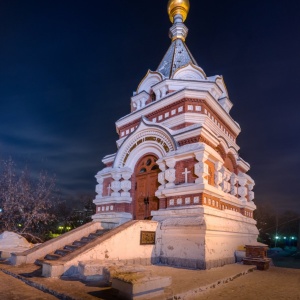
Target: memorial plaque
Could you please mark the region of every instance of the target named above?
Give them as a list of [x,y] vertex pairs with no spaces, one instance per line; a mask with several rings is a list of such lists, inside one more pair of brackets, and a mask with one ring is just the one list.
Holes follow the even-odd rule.
[[155,235],[156,237],[155,231],[141,231],[140,241],[140,245],[154,245],[155,243]]

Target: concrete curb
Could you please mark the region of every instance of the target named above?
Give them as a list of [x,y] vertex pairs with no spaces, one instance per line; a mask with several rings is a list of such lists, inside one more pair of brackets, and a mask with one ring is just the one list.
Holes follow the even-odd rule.
[[247,274],[254,271],[256,268],[256,266],[249,266],[249,269],[232,276],[222,279],[219,280],[204,286],[201,286],[195,289],[192,289],[188,291],[171,296],[173,297],[168,297],[167,300],[179,300],[177,299],[183,300],[192,299],[197,296],[202,294],[203,293],[209,292],[209,290],[221,286],[234,280],[239,277]]
[[29,280],[22,276],[0,268],[0,271],[15,278],[20,280],[26,284],[37,289],[41,291],[49,294],[59,299],[64,300],[79,300],[63,294],[48,288],[47,287],[43,285]]

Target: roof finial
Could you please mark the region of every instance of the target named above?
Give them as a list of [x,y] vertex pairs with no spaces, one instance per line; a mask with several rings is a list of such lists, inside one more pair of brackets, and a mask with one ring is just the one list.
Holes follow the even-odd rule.
[[172,23],[183,22],[186,20],[189,10],[190,6],[189,0],[169,0],[168,5],[168,12],[170,19],[170,20]]
[[174,41],[178,39],[181,39],[184,43],[188,33],[188,29],[183,22],[186,20],[189,11],[190,5],[189,0],[169,0],[168,5],[168,12],[171,22],[175,24],[170,28],[170,38]]
[[188,66],[190,64],[197,68],[203,75],[206,78],[204,71],[200,68],[196,61],[193,57],[185,43],[186,38],[188,33],[188,29],[183,22],[186,20],[190,8],[190,4],[189,0],[169,0],[167,8],[170,19],[173,24],[169,31],[169,35],[172,40],[172,42],[168,50],[163,59],[156,70],[166,78],[172,79],[176,71],[181,68]]

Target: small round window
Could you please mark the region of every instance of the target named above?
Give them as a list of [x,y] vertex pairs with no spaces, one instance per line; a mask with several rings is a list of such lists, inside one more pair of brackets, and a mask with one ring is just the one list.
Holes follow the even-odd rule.
[[150,160],[149,158],[146,163],[147,166],[150,166],[152,162],[151,158]]
[[142,168],[139,173],[145,173],[146,172],[146,168]]

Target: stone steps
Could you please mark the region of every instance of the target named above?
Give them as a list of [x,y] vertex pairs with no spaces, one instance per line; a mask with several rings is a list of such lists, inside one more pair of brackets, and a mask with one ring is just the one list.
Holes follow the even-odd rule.
[[73,242],[71,246],[72,246],[80,247],[85,245],[89,242],[78,241],[74,241],[76,242]]
[[[101,228],[89,232],[80,236],[74,236],[74,239],[68,239],[67,243],[61,244],[59,248],[53,249],[50,250],[54,251],[48,254],[55,255],[61,254],[55,250],[66,250],[71,252],[63,256],[62,256],[56,260],[49,260],[45,259],[41,261],[42,265],[42,277],[50,277],[57,278],[61,276],[70,277],[78,277],[79,274],[78,269],[78,263],[81,261],[85,261],[91,259],[99,254],[93,251],[101,251],[103,242],[106,246],[104,247],[111,247],[110,244],[114,243],[115,239],[121,238],[124,234],[125,239],[131,237],[131,232],[137,230],[138,238],[141,230],[145,227],[149,232],[149,228],[156,228],[157,224],[156,222],[150,223],[145,221],[131,220],[115,228],[110,227],[105,230]],[[112,249],[113,256],[104,254],[105,256],[105,260],[114,261],[119,261],[119,257],[115,257],[115,254]],[[142,251],[144,248],[139,245],[139,241],[137,239],[137,243],[130,252],[136,251],[136,247],[141,247]],[[149,264],[152,257],[151,250],[149,250],[149,257],[142,259],[149,260]],[[134,259],[127,260],[126,263],[136,263]],[[141,258],[139,257],[137,259],[141,264]],[[129,233],[130,237],[126,237]],[[122,255],[122,250],[119,254]],[[142,223],[140,226],[137,224]],[[130,253],[125,255],[131,255]],[[99,253],[101,257],[103,256]]]
[[59,259],[61,256],[52,254],[47,254],[45,257],[46,260],[51,260],[51,261]]
[[70,244],[65,245],[64,247],[56,250],[55,251],[44,256],[44,257],[45,258],[36,260],[35,264],[40,266],[42,265],[44,261],[55,261],[60,259],[61,258],[66,256],[75,251],[81,247],[86,245],[97,238],[100,237],[108,231],[107,229],[102,229],[89,234],[88,236],[84,237],[83,237],[79,240],[77,240]]
[[56,255],[60,255],[62,257],[68,255],[71,251],[64,249],[59,249],[54,252]]

